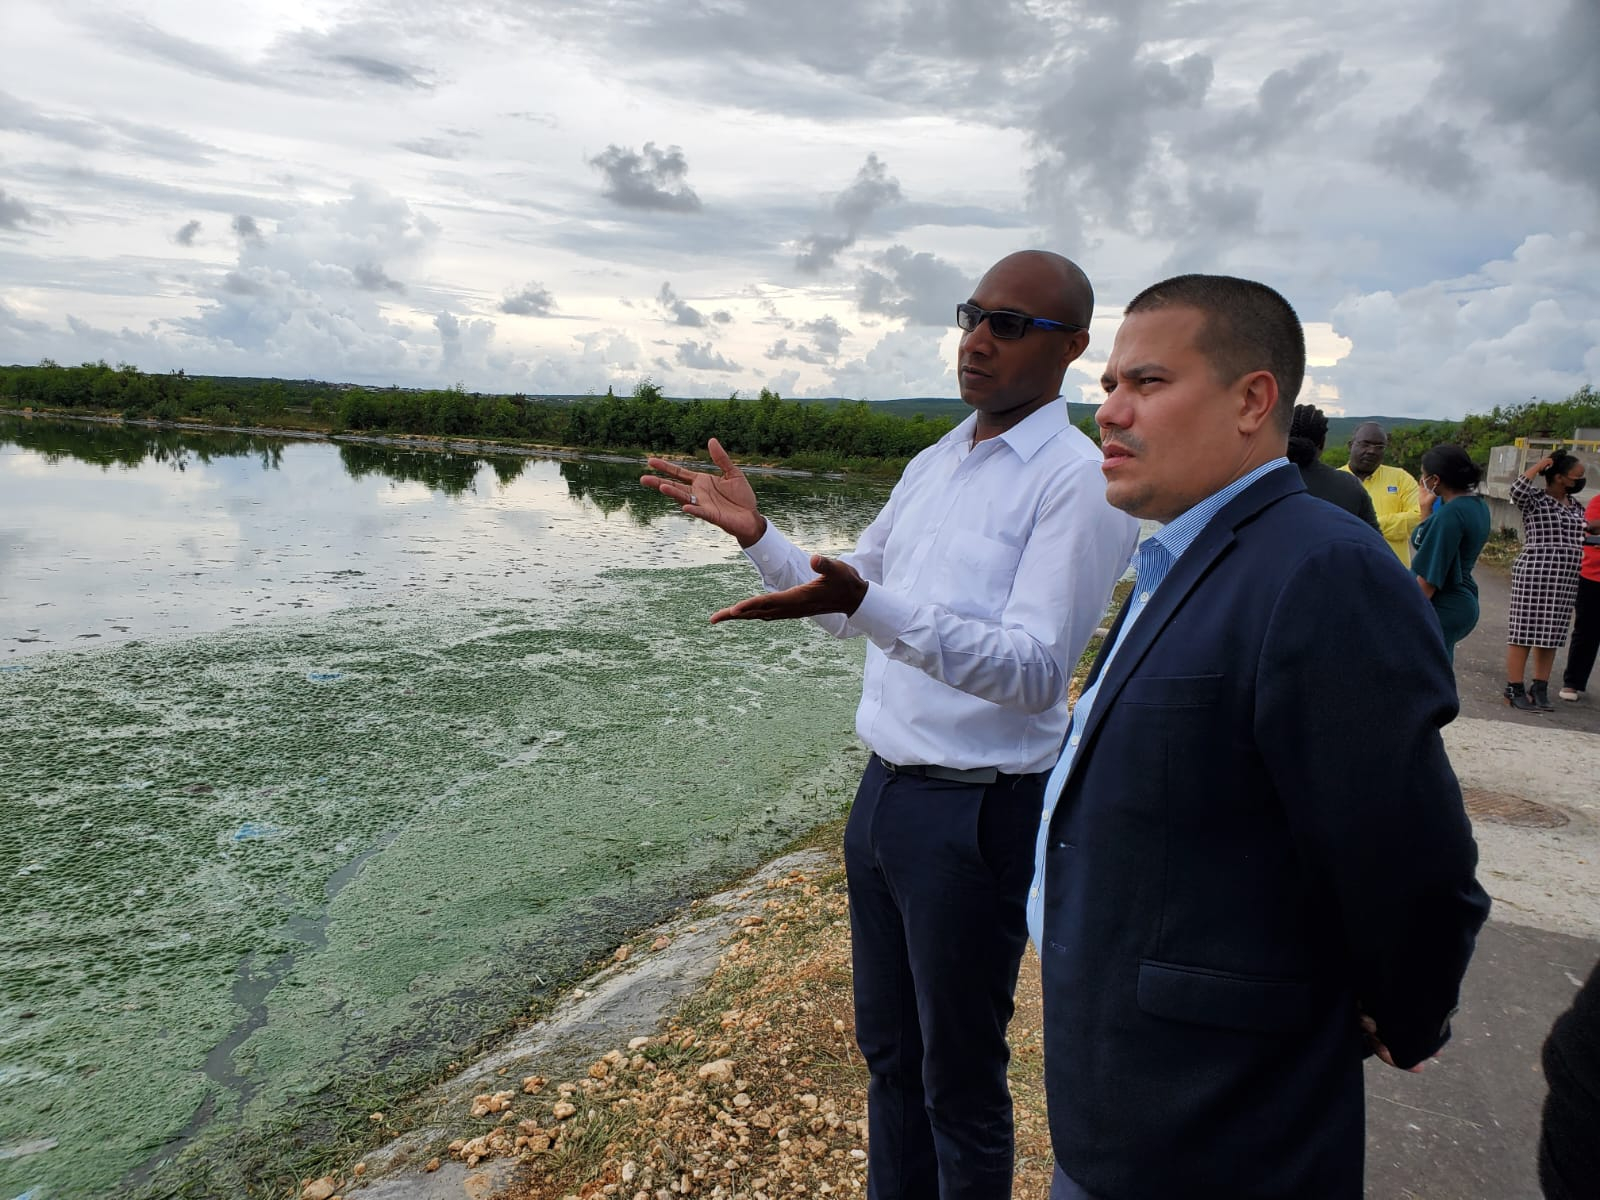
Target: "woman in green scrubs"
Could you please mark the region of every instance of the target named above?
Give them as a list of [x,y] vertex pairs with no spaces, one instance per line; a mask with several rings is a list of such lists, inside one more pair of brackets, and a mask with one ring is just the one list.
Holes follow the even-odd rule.
[[1478,592],[1472,571],[1491,529],[1486,500],[1475,491],[1482,474],[1461,447],[1442,443],[1422,455],[1419,503],[1423,520],[1411,534],[1412,567],[1424,595],[1429,599],[1438,618],[1452,663],[1455,644],[1471,633],[1479,618]]

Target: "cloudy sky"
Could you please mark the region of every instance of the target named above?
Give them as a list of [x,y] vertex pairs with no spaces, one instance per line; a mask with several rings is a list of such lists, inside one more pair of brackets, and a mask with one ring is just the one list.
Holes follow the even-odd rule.
[[1020,247],[1048,247],[1076,257],[1097,285],[1091,349],[1067,385],[1091,398],[1123,304],[1142,286],[1183,270],[1225,271],[1270,281],[1296,304],[1311,333],[1313,395],[1343,411],[1451,416],[1600,383],[1600,13],[1596,0],[1331,0],[1292,6],[1273,0],[863,0],[851,5],[772,0],[376,0],[275,2],[4,0],[0,12],[0,362],[129,361],[143,368],[549,393],[625,390],[647,375],[676,395],[779,392],[864,398],[954,394],[952,310],[994,258]]

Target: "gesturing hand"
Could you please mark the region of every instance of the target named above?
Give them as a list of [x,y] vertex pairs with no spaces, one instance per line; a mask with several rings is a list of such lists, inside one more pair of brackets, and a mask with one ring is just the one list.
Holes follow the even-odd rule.
[[641,476],[640,483],[679,503],[684,513],[700,518],[734,536],[746,549],[761,538],[766,528],[765,518],[760,515],[755,494],[748,481],[714,437],[708,444],[708,452],[720,475],[690,470],[654,456],[647,458],[647,466],[659,473]]
[[839,560],[813,555],[810,560],[812,568],[819,573],[816,578],[799,586],[747,599],[711,615],[711,624],[740,619],[772,620],[793,619],[833,613],[853,614],[868,591],[868,584],[853,567]]

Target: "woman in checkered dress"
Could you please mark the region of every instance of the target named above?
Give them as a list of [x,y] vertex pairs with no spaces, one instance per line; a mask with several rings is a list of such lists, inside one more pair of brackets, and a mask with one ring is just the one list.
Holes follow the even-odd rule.
[[[1510,594],[1506,702],[1517,709],[1549,711],[1548,684],[1556,649],[1565,644],[1576,597],[1583,542],[1587,527],[1582,506],[1573,497],[1585,484],[1585,465],[1573,455],[1558,452],[1542,459],[1513,482],[1509,494],[1522,513],[1524,528],[1523,547],[1513,567]],[[1525,693],[1523,680],[1531,647],[1533,659],[1533,678]],[[1545,476],[1542,489],[1532,481],[1537,475]]]

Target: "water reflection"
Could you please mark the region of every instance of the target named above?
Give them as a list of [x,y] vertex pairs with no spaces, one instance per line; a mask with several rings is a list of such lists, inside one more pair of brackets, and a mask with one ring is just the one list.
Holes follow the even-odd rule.
[[[46,650],[207,631],[357,605],[426,606],[481,599],[557,601],[597,572],[620,567],[681,567],[731,560],[737,553],[730,540],[638,484],[641,462],[436,453],[401,447],[0,417],[0,661]],[[847,548],[887,497],[885,487],[765,475],[755,481],[765,511],[800,544],[825,553]]]
[[487,467],[501,487],[510,484],[520,476],[531,459],[520,456],[478,456],[415,450],[391,446],[357,443],[339,443],[339,457],[348,475],[354,480],[375,476],[394,481],[418,483],[449,497],[476,491],[479,474]]
[[146,462],[160,463],[182,472],[192,463],[209,464],[222,458],[257,457],[263,470],[276,470],[285,440],[250,434],[195,432],[93,422],[61,421],[0,416],[0,451],[12,446],[34,451],[49,465],[72,460],[110,467],[134,468]]

